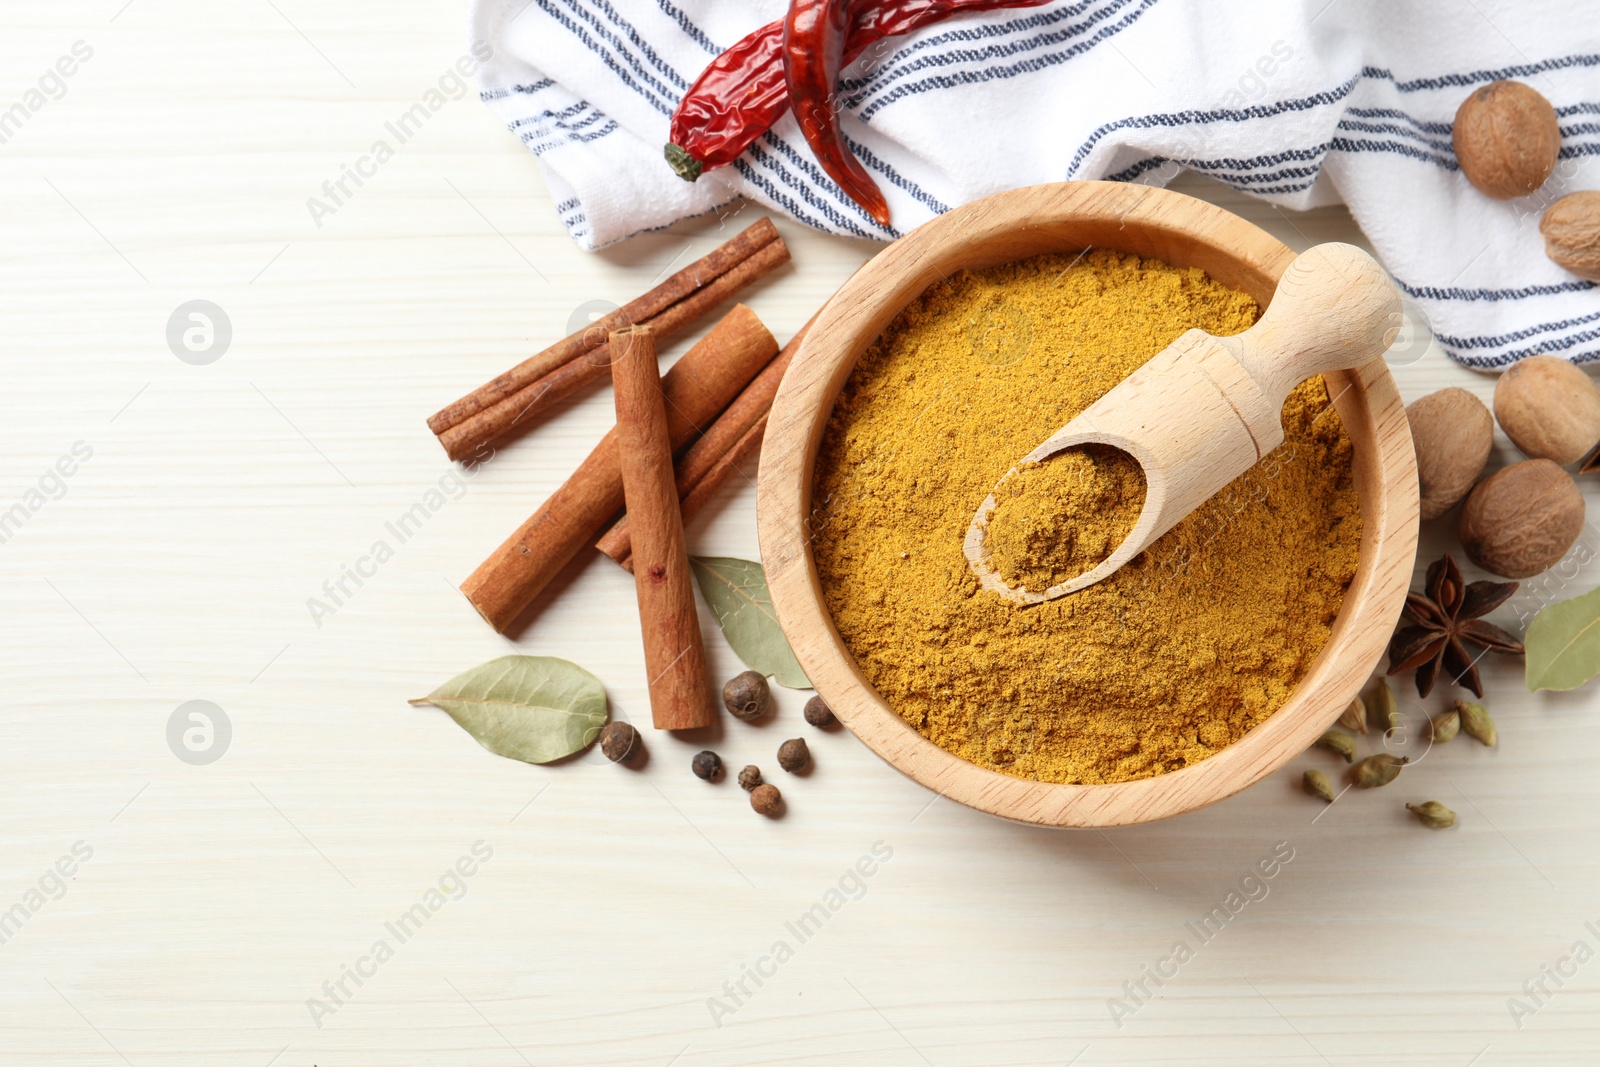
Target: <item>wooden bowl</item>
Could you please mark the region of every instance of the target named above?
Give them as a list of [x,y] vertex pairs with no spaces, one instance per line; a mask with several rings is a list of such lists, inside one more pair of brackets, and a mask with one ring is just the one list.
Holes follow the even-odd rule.
[[763,561],[778,619],[805,672],[840,720],[883,759],[927,788],[980,810],[1010,819],[1053,826],[1102,827],[1153,821],[1208,805],[1259,781],[1311,745],[1358,693],[1384,651],[1399,615],[1412,574],[1419,517],[1418,482],[1410,434],[1399,392],[1383,360],[1325,378],[1354,446],[1354,472],[1364,529],[1357,570],[1327,644],[1283,707],[1218,754],[1181,770],[1127,783],[1087,785],[1041,783],[988,770],[945,751],[907,724],[871,686],[838,633],[823,596],[807,535],[816,455],[834,403],[860,356],[896,315],[934,282],[961,268],[982,268],[1046,253],[1104,247],[1205,270],[1213,279],[1251,294],[1264,309],[1294,252],[1264,231],[1211,204],[1165,190],[1122,183],[1078,182],[1036,186],[995,195],[942,215],[892,244],[854,274],[822,309],[782,382],[770,416],[760,463],[758,522]]

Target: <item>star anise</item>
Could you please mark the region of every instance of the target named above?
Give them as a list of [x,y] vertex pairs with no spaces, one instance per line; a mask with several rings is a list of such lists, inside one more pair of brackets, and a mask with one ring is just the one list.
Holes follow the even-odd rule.
[[1403,625],[1394,635],[1389,650],[1391,675],[1414,669],[1419,696],[1429,696],[1442,666],[1452,680],[1482,698],[1482,686],[1475,657],[1468,653],[1469,644],[1494,652],[1523,655],[1525,646],[1505,631],[1480,619],[1512,597],[1520,583],[1481,581],[1465,584],[1455,560],[1447,553],[1428,567],[1424,593],[1409,592],[1402,614]]

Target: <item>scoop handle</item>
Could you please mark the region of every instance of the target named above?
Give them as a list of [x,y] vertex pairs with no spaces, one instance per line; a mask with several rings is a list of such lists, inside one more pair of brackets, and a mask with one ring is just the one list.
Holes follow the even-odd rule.
[[1261,389],[1274,413],[1280,410],[1292,388],[1311,376],[1331,371],[1352,369],[1382,356],[1399,333],[1402,323],[1401,303],[1395,285],[1372,257],[1354,245],[1325,242],[1302,253],[1285,269],[1269,307],[1255,325],[1241,334],[1219,339]]

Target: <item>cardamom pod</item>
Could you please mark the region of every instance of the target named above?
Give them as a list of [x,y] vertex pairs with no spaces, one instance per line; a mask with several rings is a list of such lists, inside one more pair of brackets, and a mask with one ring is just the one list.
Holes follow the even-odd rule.
[[1406,804],[1406,808],[1415,814],[1422,824],[1432,829],[1444,829],[1455,825],[1457,818],[1456,813],[1437,801],[1429,801],[1419,805]]
[[1348,764],[1354,761],[1356,751],[1356,746],[1353,738],[1349,735],[1330,728],[1313,745],[1328,749],[1342,756]]
[[1486,746],[1494,746],[1497,741],[1497,733],[1495,725],[1487,710],[1480,704],[1457,700],[1453,709],[1460,715],[1461,729],[1468,735]]
[[1435,714],[1430,721],[1430,729],[1432,740],[1437,743],[1445,743],[1455,739],[1461,727],[1461,715],[1456,709],[1452,708]]
[[1410,762],[1408,757],[1396,757],[1386,753],[1380,753],[1366,758],[1355,765],[1350,772],[1350,780],[1355,787],[1364,789],[1384,786],[1392,782],[1398,775],[1402,767]]
[[1366,704],[1358,694],[1346,710],[1342,713],[1336,725],[1359,734],[1366,734],[1368,729]]
[[1399,726],[1399,717],[1397,701],[1393,691],[1386,678],[1380,678],[1376,686],[1366,701],[1369,723],[1381,733],[1386,736]]
[[1321,770],[1308,770],[1303,775],[1302,784],[1304,791],[1309,795],[1320,798],[1329,803],[1334,802],[1335,797],[1328,779]]

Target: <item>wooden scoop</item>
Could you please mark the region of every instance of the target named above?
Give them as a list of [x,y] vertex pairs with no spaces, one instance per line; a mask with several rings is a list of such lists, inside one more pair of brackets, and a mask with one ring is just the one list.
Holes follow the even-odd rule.
[[1126,539],[1100,564],[1076,577],[1037,593],[1008,585],[994,569],[986,549],[988,520],[997,500],[992,492],[979,507],[964,540],[964,551],[982,586],[1018,604],[1030,605],[1063,596],[1105,579],[1284,441],[1280,412],[1291,389],[1315,374],[1358,367],[1383,355],[1401,327],[1401,306],[1394,286],[1371,256],[1350,245],[1329,242],[1304,251],[1284,271],[1271,304],[1256,325],[1236,336],[1216,337],[1193,328],[1022,459],[1002,479],[1073,446],[1095,443],[1121,448],[1143,466],[1147,486],[1142,512]]

